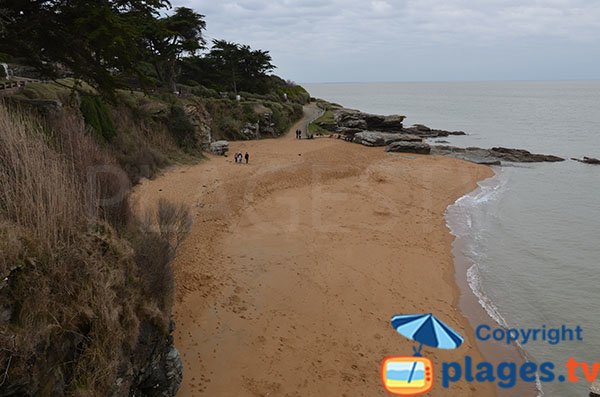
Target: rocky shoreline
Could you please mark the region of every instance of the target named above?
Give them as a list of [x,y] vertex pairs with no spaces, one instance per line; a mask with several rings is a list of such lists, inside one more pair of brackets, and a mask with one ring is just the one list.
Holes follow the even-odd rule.
[[[479,164],[492,165],[501,165],[506,162],[517,163],[562,162],[566,159],[553,155],[533,153],[523,149],[498,147],[488,148],[469,147],[465,148],[444,145],[448,141],[440,140],[436,141],[437,145],[430,144],[427,140],[437,138],[466,135],[464,131],[452,131],[433,129],[421,124],[406,127],[402,124],[406,116],[396,115],[377,115],[340,107],[333,110],[333,120],[326,123],[315,122],[321,128],[331,132],[331,137],[371,147],[385,147],[386,152],[397,152],[439,155],[457,158]],[[581,160],[573,159],[587,164],[600,164],[600,160],[585,157]]]

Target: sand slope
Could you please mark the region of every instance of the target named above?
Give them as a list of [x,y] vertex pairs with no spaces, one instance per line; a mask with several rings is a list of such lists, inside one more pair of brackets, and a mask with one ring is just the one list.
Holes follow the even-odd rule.
[[[435,361],[437,385],[429,395],[494,396],[492,387],[459,383],[450,390],[441,389],[438,364],[444,360],[462,360],[466,353],[478,359],[465,318],[455,309],[457,298],[451,252],[451,238],[442,215],[449,204],[476,187],[476,181],[492,175],[491,169],[449,158],[387,154],[380,148],[368,148],[333,139],[295,140],[293,134],[282,139],[232,143],[230,151],[250,151],[251,164],[238,165],[230,158],[212,157],[198,165],[175,168],[153,181],[146,181],[136,189],[135,198],[139,210],[154,204],[160,197],[192,205],[195,221],[193,230],[181,248],[174,265],[177,273],[176,344],[184,358],[185,374],[179,396],[385,396],[378,371],[383,357],[390,355],[412,355],[412,343],[399,336],[388,323],[392,314],[434,313],[464,335],[468,341],[457,351],[437,351],[425,348],[422,354]],[[307,118],[316,112],[308,108]]]

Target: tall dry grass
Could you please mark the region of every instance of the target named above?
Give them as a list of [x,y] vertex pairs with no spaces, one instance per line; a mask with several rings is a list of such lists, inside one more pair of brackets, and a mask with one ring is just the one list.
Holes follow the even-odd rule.
[[25,395],[102,395],[125,394],[116,391],[115,381],[118,377],[134,379],[137,364],[151,357],[136,357],[136,346],[151,341],[140,341],[140,324],[151,324],[167,334],[174,289],[171,263],[177,247],[190,225],[189,212],[183,207],[163,202],[154,213],[139,221],[130,217],[126,200],[130,185],[126,174],[117,164],[107,148],[100,147],[87,132],[80,118],[66,111],[51,119],[40,120],[36,116],[0,105],[0,394]]
[[0,217],[31,231],[36,239],[44,244],[49,248],[68,241],[70,236],[84,218],[84,186],[74,171],[73,166],[49,146],[49,138],[44,132],[41,124],[33,117],[18,111],[10,111],[4,106],[0,106]]
[[156,210],[147,212],[144,217],[137,225],[137,232],[132,240],[136,254],[136,262],[144,274],[143,281],[146,293],[164,312],[170,312],[175,294],[174,289],[175,285],[174,274],[171,263],[175,256],[178,247],[190,230],[192,223],[191,215],[188,207],[184,205],[176,205],[162,198],[158,204]]

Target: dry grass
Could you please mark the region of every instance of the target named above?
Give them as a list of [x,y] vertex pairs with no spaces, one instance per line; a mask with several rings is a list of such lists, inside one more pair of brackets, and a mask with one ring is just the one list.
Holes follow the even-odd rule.
[[83,196],[83,186],[70,165],[57,153],[48,146],[48,139],[44,134],[41,125],[34,119],[19,112],[10,112],[5,106],[0,106],[0,216],[32,232],[37,240],[44,243],[48,248],[56,247],[58,243],[69,240],[69,235],[84,219]]
[[[153,324],[164,333],[168,332],[168,323],[173,296],[173,279],[170,263],[178,245],[189,226],[189,214],[185,208],[162,202],[157,212],[140,223],[130,218],[127,206],[129,179],[111,155],[93,140],[78,117],[65,113],[43,123],[35,117],[0,106],[0,385],[0,394],[31,395],[111,395],[115,393],[115,379],[135,371],[132,363],[148,358],[134,358],[141,324]],[[117,233],[128,230],[130,242]]]
[[169,311],[173,304],[174,292],[174,274],[170,264],[174,258],[177,248],[191,228],[192,220],[188,207],[182,205],[178,206],[161,198],[156,211],[148,212],[143,220],[138,225],[139,231],[133,241],[136,253],[136,262],[144,276],[146,292],[163,311]]
[[136,119],[129,108],[120,105],[113,113],[113,119],[116,127],[119,132],[112,145],[114,155],[131,180],[135,183],[142,178],[151,178],[157,174],[159,170],[169,164],[169,156],[179,151],[174,139],[168,132],[164,125],[145,119]]

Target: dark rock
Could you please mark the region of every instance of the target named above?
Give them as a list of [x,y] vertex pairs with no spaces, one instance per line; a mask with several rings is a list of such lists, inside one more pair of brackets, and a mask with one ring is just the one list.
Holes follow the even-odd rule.
[[435,143],[447,144],[451,142],[444,140],[436,140]]
[[148,323],[142,323],[140,327],[140,337],[135,351],[134,360],[134,368],[137,368],[129,393],[130,396],[139,397],[174,397],[176,394],[181,384],[183,376],[183,365],[179,353],[173,344],[173,339],[171,335],[164,335],[158,327]]
[[356,134],[363,131],[363,130],[355,128],[354,128],[341,127],[337,128],[335,132],[340,135],[342,139],[349,141],[352,141],[355,135]]
[[466,133],[462,131],[448,131],[444,130],[432,129],[424,125],[420,124],[416,124],[410,127],[404,128],[403,132],[412,134],[420,136],[426,138],[431,138],[453,136],[459,136],[466,135]]
[[412,127],[416,128],[419,131],[426,132],[430,132],[431,130],[432,129],[422,124],[414,124]]
[[557,156],[540,154],[535,154],[523,149],[515,149],[500,147],[495,147],[490,150],[493,156],[503,160],[514,162],[560,162],[566,159],[558,157]]
[[422,154],[430,154],[431,148],[429,144],[422,142],[401,141],[397,141],[390,144],[385,148],[386,152],[402,152]]
[[462,148],[451,146],[444,146],[440,145],[433,148],[432,153],[438,155],[443,155],[453,157],[480,164],[496,165],[500,165],[502,161],[526,163],[537,162],[548,162],[565,161],[562,158],[550,155],[534,154],[528,151],[520,149],[513,149],[496,147],[491,149],[486,149],[474,147]]
[[241,133],[244,138],[248,140],[258,139],[260,134],[259,133],[259,124],[257,123],[246,123],[244,127],[242,128]]
[[600,380],[597,380],[593,382],[590,388],[590,392],[589,396],[592,397],[600,397]]
[[489,150],[471,147],[472,148],[462,148],[450,146],[434,146],[432,149],[432,154],[438,155],[442,155],[460,159],[478,164],[491,165],[501,165],[501,161],[497,158],[492,156]]
[[393,133],[389,133],[374,131],[364,131],[354,134],[352,142],[361,144],[365,146],[386,146],[394,142],[399,141],[418,142],[422,142],[422,138],[414,135],[406,134]]
[[572,158],[572,160],[587,164],[598,165],[600,165],[600,159],[589,157],[584,156],[582,159]]
[[365,130],[372,130],[388,132],[394,131],[398,132],[402,130],[403,126],[402,123],[406,116],[396,115],[391,115],[387,116],[371,114],[349,109],[341,109],[335,112],[334,119],[338,127]]

